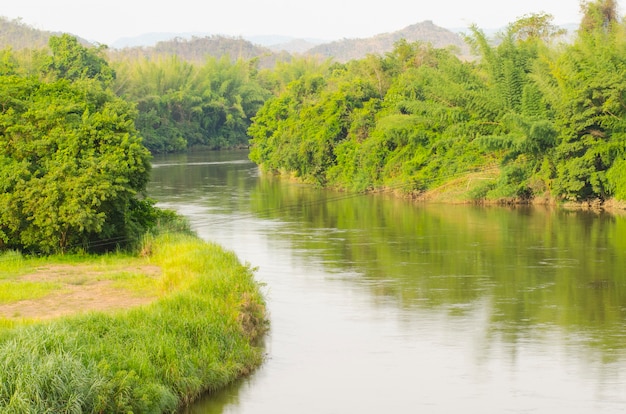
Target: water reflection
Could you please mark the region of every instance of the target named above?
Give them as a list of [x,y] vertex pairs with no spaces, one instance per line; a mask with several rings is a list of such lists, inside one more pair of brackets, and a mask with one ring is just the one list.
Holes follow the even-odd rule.
[[157,161],[150,195],[190,216],[199,233],[232,249],[243,259],[259,267],[258,277],[267,284],[273,330],[267,339],[269,360],[255,375],[197,406],[192,412],[364,412],[447,412],[454,411],[617,412],[626,406],[626,346],[624,326],[626,314],[626,224],[623,217],[537,208],[506,208],[415,204],[404,200],[333,193],[261,176],[241,153],[214,153]]

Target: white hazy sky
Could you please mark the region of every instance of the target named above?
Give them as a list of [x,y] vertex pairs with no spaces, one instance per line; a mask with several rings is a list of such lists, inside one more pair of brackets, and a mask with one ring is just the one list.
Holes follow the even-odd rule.
[[110,44],[118,39],[153,32],[202,32],[235,36],[264,35],[281,35],[332,40],[347,38],[367,37],[381,33],[394,31],[425,20],[431,20],[437,25],[448,28],[466,27],[473,23],[484,29],[500,28],[526,14],[542,12],[553,14],[555,24],[578,23],[580,19],[580,0],[315,0],[171,0],[164,4],[163,0],[115,0],[97,1],[71,0],[4,0],[0,8],[0,15],[12,19],[21,17],[23,22],[39,29],[68,32],[99,43]]

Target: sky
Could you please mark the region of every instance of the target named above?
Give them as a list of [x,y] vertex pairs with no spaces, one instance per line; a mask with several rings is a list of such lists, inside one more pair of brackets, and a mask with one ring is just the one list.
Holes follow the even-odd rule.
[[38,29],[67,32],[101,44],[111,44],[121,38],[156,32],[181,33],[197,32],[233,36],[279,35],[326,40],[369,37],[381,33],[392,32],[429,19],[439,26],[451,29],[465,28],[474,23],[484,30],[500,28],[526,14],[544,12],[554,15],[554,24],[579,23],[580,17],[580,0],[342,0],[208,0],[203,1],[195,0],[110,0],[93,2],[81,0],[6,0],[0,7],[0,15],[11,19],[22,18],[23,22]]

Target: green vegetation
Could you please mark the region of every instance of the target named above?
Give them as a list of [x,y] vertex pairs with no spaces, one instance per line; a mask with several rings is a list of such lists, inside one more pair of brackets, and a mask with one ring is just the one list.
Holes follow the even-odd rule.
[[536,198],[569,201],[585,201],[612,198],[624,199],[626,140],[624,95],[626,91],[626,24],[616,18],[615,2],[608,0],[583,2],[583,24],[570,43],[558,43],[562,32],[551,24],[551,16],[543,14],[526,16],[508,26],[494,44],[476,27],[472,28],[466,39],[480,58],[473,62],[460,61],[451,51],[420,43],[397,42],[394,50],[383,57],[372,56],[343,64],[323,64],[294,81],[262,107],[249,130],[252,140],[251,159],[268,171],[292,175],[307,182],[354,191],[391,190],[407,195],[422,196],[471,174],[479,173],[485,179],[469,181],[465,197],[483,200],[524,202]]
[[112,61],[123,61],[141,59],[155,60],[167,56],[175,56],[187,62],[202,65],[210,58],[221,59],[229,56],[234,64],[237,60],[252,61],[258,61],[261,68],[271,68],[278,61],[290,58],[285,53],[276,53],[269,49],[252,43],[240,37],[232,37],[220,35],[212,35],[203,37],[194,36],[190,39],[178,38],[158,42],[154,47],[135,47],[109,51]]
[[[0,52],[0,308],[5,316],[0,319],[0,412],[173,412],[205,392],[215,390],[252,371],[262,360],[262,351],[255,343],[266,328],[264,304],[250,267],[241,264],[233,254],[191,235],[187,223],[171,212],[157,210],[145,194],[150,171],[150,153],[144,142],[157,151],[182,150],[189,144],[215,147],[246,145],[245,132],[254,113],[270,93],[254,79],[258,72],[254,62],[210,59],[203,67],[180,62],[177,58],[109,64],[105,47],[91,48],[81,45],[74,36],[50,36],[47,49]],[[54,317],[66,297],[95,287],[100,295],[125,291],[127,299],[136,297],[153,303],[106,313],[94,305],[90,312],[42,320],[32,312],[41,311],[41,318]],[[117,251],[94,257],[92,253]],[[128,256],[136,250],[141,257]]]
[[[171,233],[149,239],[147,249],[152,252],[148,262],[161,268],[161,275],[155,282],[162,297],[149,305],[113,313],[91,313],[31,324],[2,323],[0,333],[0,408],[5,412],[174,412],[203,393],[215,390],[250,372],[262,359],[261,349],[253,344],[266,329],[264,303],[249,267],[239,263],[234,254],[191,236]],[[92,267],[98,261],[92,257],[87,262]],[[23,264],[30,267],[30,259],[21,258]],[[52,264],[55,260],[48,258],[47,263]]]
[[135,245],[143,233],[155,224],[158,214],[144,193],[150,170],[149,152],[173,152],[196,147],[223,148],[252,145],[250,157],[266,170],[288,174],[306,182],[358,192],[389,190],[417,198],[453,190],[454,198],[511,202],[541,200],[584,201],[626,198],[626,115],[623,102],[626,41],[626,24],[617,19],[614,1],[600,0],[583,4],[584,16],[580,29],[570,43],[559,43],[561,33],[546,14],[528,15],[509,25],[493,43],[475,26],[465,38],[480,59],[470,62],[460,60],[452,50],[399,40],[391,53],[339,64],[306,57],[278,63],[271,69],[259,69],[259,59],[206,58],[202,63],[190,63],[177,56],[119,56],[110,64],[106,47],[88,48],[69,35],[50,37],[48,49],[1,53],[0,72],[0,250],[14,249],[50,253],[78,250],[108,250]]
[[40,77],[20,75],[17,69],[0,77],[0,233],[0,249],[21,249],[46,253],[82,248],[90,250],[108,249],[131,244],[155,222],[156,214],[150,202],[142,198],[149,176],[149,153],[143,145],[134,125],[135,112],[132,106],[114,95],[107,86],[115,75],[98,51],[86,49],[69,35],[50,38],[52,54],[41,61]]
[[136,125],[144,140],[144,144],[154,153],[173,152],[199,146],[215,149],[249,145],[246,133],[252,118],[270,93],[257,79],[256,61],[239,60],[233,63],[228,57],[207,59],[203,65],[188,63],[175,56],[163,58],[120,61],[115,64],[117,75],[115,89],[125,99],[136,104],[138,111]]
[[20,19],[14,19],[12,20],[2,16],[0,16],[0,48],[6,48],[10,47],[16,50],[29,48],[44,47],[48,44],[49,38],[54,34],[50,32],[38,30],[26,24]]

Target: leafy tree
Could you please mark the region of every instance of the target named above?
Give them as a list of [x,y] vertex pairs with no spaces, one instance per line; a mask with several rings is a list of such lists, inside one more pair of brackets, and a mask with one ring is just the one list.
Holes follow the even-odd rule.
[[134,110],[129,104],[117,98],[97,81],[89,79],[78,80],[72,83],[65,79],[46,84],[34,79],[13,76],[1,76],[0,84],[0,247],[26,249],[38,252],[66,251],[75,248],[106,249],[132,242],[151,221],[151,203],[138,199],[147,184],[149,171],[149,155],[134,128]]
[[626,93],[626,28],[615,21],[614,2],[602,0],[591,3],[582,3],[586,12],[577,38],[560,53],[547,62],[537,74],[545,96],[554,112],[554,122],[558,132],[558,145],[555,150],[554,161],[557,173],[552,186],[557,195],[563,199],[580,200],[609,197],[614,190],[607,180],[606,172],[611,168],[616,157],[623,156],[626,148],[626,108],[624,104]]
[[527,199],[548,194],[557,199],[580,200],[611,197],[625,198],[626,171],[626,25],[617,19],[614,0],[598,0],[582,4],[585,17],[575,39],[570,44],[557,44],[564,31],[552,25],[552,16],[543,13],[525,16],[508,26],[493,43],[477,26],[472,28],[467,40],[479,56],[475,62],[462,62],[446,50],[433,49],[430,45],[399,41],[392,52],[383,57],[373,56],[346,64],[327,65],[322,72],[309,70],[287,85],[276,88],[277,96],[268,100],[258,113],[249,131],[252,138],[251,159],[272,171],[294,175],[305,181],[359,191],[387,189],[410,194],[419,193],[476,171],[498,171],[500,175],[472,193],[478,196],[499,199]]
[[590,33],[596,31],[605,31],[609,29],[611,25],[615,24],[618,20],[617,5],[617,0],[595,0],[593,1],[585,1],[581,2],[581,9],[583,13],[583,18],[581,22],[580,31]]
[[269,91],[264,88],[256,78],[257,73],[256,62],[239,60],[233,63],[227,56],[220,59],[210,58],[201,66],[185,62],[174,56],[159,59],[117,62],[118,79],[115,86],[118,94],[126,99],[136,103],[138,108],[137,127],[145,139],[146,146],[154,153],[180,151],[192,146],[203,146],[213,148],[223,148],[247,145],[246,131],[253,116],[269,95]]
[[73,81],[85,78],[94,79],[104,82],[109,82],[115,78],[115,74],[103,56],[103,52],[107,46],[102,46],[96,49],[90,49],[80,44],[76,38],[68,34],[64,34],[60,36],[52,36],[49,40],[49,47],[52,53],[47,62],[44,70],[50,74],[55,79],[67,79]]

